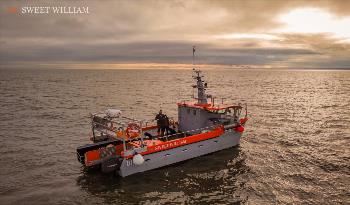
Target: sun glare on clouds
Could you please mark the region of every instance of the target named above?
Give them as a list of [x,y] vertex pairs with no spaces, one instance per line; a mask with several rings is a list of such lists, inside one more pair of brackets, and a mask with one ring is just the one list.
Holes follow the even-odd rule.
[[277,21],[283,25],[279,28],[271,29],[268,33],[236,33],[221,35],[217,35],[213,37],[216,39],[252,39],[267,40],[267,41],[279,39],[279,34],[284,33],[292,33],[309,34],[326,33],[342,41],[346,41],[350,42],[350,16],[342,17],[338,17],[331,14],[324,10],[313,8],[300,8],[291,11],[278,17]]
[[317,33],[326,33],[330,34],[335,37],[346,41],[350,41],[350,16],[342,17],[337,17],[329,13],[324,10],[313,8],[300,8],[291,11],[288,13],[280,16],[278,20],[285,25],[281,28],[275,30],[275,32],[280,33],[308,33],[312,34]]

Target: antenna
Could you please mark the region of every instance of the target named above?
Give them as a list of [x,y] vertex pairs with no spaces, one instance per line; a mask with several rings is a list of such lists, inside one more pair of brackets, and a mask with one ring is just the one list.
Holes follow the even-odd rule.
[[198,92],[197,98],[194,98],[198,100],[198,104],[207,104],[207,96],[205,93],[206,87],[207,87],[202,79],[203,75],[202,75],[200,70],[196,70],[195,67],[195,54],[196,48],[197,47],[193,46],[193,68],[194,76],[192,76],[196,81],[196,85],[193,85],[193,88],[197,88]]
[[193,69],[195,69],[195,56],[196,46],[193,46],[193,60],[192,58],[193,62],[192,60]]

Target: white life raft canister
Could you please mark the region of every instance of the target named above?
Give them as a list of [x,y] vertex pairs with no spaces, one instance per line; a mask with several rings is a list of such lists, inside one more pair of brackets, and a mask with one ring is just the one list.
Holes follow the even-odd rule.
[[120,117],[122,113],[121,110],[115,109],[107,109],[106,111],[106,115],[109,117],[113,118]]

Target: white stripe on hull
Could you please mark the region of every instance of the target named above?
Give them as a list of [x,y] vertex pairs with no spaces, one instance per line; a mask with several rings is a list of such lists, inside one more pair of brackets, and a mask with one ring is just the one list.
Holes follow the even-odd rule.
[[187,145],[159,152],[150,154],[144,156],[145,162],[141,165],[134,165],[131,159],[123,160],[122,164],[119,171],[118,170],[119,175],[123,177],[137,173],[147,171],[179,162],[193,158],[235,146],[239,144],[241,133],[235,132],[227,132],[219,137],[199,142],[194,143]]

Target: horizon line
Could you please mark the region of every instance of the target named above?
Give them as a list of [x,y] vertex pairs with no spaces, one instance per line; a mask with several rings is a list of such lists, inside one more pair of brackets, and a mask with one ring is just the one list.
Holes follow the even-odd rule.
[[[269,65],[257,65],[235,64],[209,64],[199,63],[194,65],[190,63],[163,63],[151,62],[143,63],[135,62],[137,63],[121,62],[87,62],[89,63],[81,62],[73,62],[69,61],[63,62],[35,62],[31,61],[27,62],[4,63],[0,62],[0,69],[69,69],[77,69],[100,70],[111,70],[116,69],[120,70],[125,69],[194,69],[192,68],[211,69],[225,68],[228,69],[269,69],[273,70],[278,69],[284,69],[295,70],[299,69],[306,70],[327,70],[325,69],[334,70],[350,70],[350,66],[348,67],[309,67],[305,66],[303,67],[291,66]],[[36,66],[35,68],[32,66]]]

